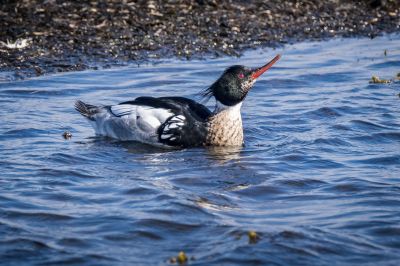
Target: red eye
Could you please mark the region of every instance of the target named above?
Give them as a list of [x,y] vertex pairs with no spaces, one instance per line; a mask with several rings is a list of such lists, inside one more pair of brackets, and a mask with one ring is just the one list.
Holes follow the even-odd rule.
[[238,76],[241,80],[242,79],[244,78],[244,74],[243,73],[239,73]]

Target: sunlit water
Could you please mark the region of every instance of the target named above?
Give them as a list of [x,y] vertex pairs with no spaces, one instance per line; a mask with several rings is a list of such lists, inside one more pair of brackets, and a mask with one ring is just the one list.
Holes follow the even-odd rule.
[[[164,61],[154,65],[136,66],[46,76],[33,79],[0,83],[0,264],[19,265],[27,264],[112,265],[164,265],[182,249],[191,259],[189,265],[336,265],[364,263],[372,265],[398,265],[400,258],[400,97],[400,83],[382,84],[368,84],[372,75],[390,79],[400,72],[400,36],[393,35],[374,39],[350,39],[298,44],[275,50],[267,49],[247,52],[242,58],[221,58],[202,61]],[[127,143],[96,137],[88,122],[73,109],[74,100],[80,99],[93,104],[113,104],[143,95],[160,96],[178,95],[196,99],[196,93],[210,85],[226,67],[238,63],[250,66],[259,66],[281,52],[283,58],[258,81],[242,107],[246,146],[241,149],[210,149],[200,148],[166,151],[135,143]],[[247,233],[250,229],[256,231],[260,237],[258,243],[250,244]],[[64,140],[62,135],[68,129],[73,135],[72,139]],[[206,103],[212,108],[214,102]]]

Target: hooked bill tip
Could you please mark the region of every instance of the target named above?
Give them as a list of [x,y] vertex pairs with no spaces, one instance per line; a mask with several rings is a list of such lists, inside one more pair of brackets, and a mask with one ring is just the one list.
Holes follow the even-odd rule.
[[252,78],[255,79],[257,78],[265,72],[270,68],[271,68],[273,64],[274,64],[280,59],[281,55],[279,54],[277,54],[272,60],[263,66],[255,70],[253,74],[252,73]]

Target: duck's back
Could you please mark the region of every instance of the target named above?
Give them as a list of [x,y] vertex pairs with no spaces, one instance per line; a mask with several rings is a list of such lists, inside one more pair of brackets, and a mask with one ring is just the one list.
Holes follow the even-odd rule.
[[202,146],[205,142],[207,133],[206,122],[212,112],[205,106],[187,98],[181,97],[162,97],[158,98],[150,97],[139,97],[133,101],[125,102],[121,104],[130,104],[142,106],[150,106],[153,108],[167,110],[173,114],[164,121],[157,129],[158,142],[159,142],[165,145],[183,147]]
[[122,140],[134,140],[156,145],[184,147],[195,146],[199,146],[205,143],[207,133],[206,120],[210,117],[211,113],[208,108],[190,99],[179,97],[162,97],[158,98],[150,97],[139,97],[132,101],[123,102],[116,105],[101,107],[86,104],[80,101],[76,102],[76,109],[83,115],[93,122],[92,124],[98,134],[115,138]]

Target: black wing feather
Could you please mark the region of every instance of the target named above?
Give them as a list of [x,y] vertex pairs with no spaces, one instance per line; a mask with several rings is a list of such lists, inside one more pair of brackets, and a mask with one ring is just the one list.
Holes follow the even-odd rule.
[[158,98],[150,97],[139,97],[134,100],[121,103],[122,104],[128,104],[150,106],[156,108],[161,108],[170,110],[175,114],[169,118],[159,127],[158,131],[159,141],[164,144],[172,146],[186,147],[199,146],[203,145],[205,141],[207,133],[206,121],[210,117],[211,112],[207,107],[192,100],[182,97],[162,97]]
[[175,115],[181,114],[185,111],[190,110],[191,114],[197,116],[198,120],[204,121],[211,115],[211,111],[207,107],[192,100],[187,98],[181,97],[161,97],[157,98],[153,97],[139,97],[132,101],[126,101],[119,104],[128,104],[137,105],[150,106],[156,108],[170,109]]

